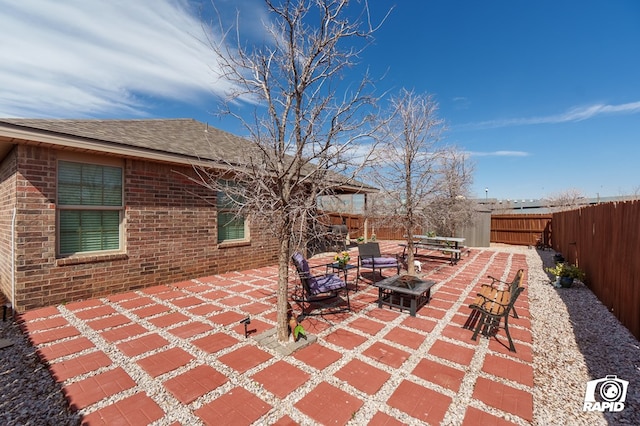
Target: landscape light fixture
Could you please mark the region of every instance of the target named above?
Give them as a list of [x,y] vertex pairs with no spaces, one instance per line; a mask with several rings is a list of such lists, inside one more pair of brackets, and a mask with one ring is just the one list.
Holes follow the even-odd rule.
[[247,317],[239,322],[242,324],[244,324],[244,328],[245,338],[247,338],[249,333],[247,327],[251,322],[250,318],[248,315]]

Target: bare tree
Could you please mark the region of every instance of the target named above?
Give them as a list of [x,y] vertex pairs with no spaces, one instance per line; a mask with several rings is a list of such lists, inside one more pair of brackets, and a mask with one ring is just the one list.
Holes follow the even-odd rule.
[[389,119],[382,129],[377,150],[378,155],[374,175],[376,182],[382,189],[387,201],[391,200],[395,208],[388,210],[389,216],[402,217],[397,223],[406,233],[408,244],[407,251],[408,255],[407,266],[409,274],[415,274],[414,260],[413,237],[417,228],[424,224],[427,219],[425,207],[429,200],[433,199],[443,190],[443,165],[447,156],[446,150],[438,144],[445,124],[437,115],[437,104],[430,95],[419,95],[403,89],[399,95],[391,99]]
[[[354,150],[357,142],[368,136],[373,123],[371,113],[378,101],[373,95],[373,84],[366,74],[354,85],[345,86],[342,78],[345,70],[356,65],[360,53],[370,41],[375,29],[370,23],[368,5],[341,0],[296,0],[286,1],[264,0],[273,23],[266,25],[266,42],[256,46],[245,47],[240,38],[240,28],[234,33],[219,22],[222,42],[211,42],[212,49],[224,71],[223,79],[234,83],[235,90],[229,94],[226,112],[240,120],[247,132],[252,146],[248,151],[239,152],[236,161],[227,161],[228,175],[221,175],[218,167],[199,170],[204,183],[213,190],[226,192],[234,203],[238,214],[250,217],[252,221],[267,224],[278,244],[277,335],[280,342],[288,340],[287,315],[289,260],[293,250],[303,248],[310,235],[318,225],[315,218],[317,196],[340,192],[346,187],[356,192],[358,184],[354,179],[363,162],[361,157],[356,160]],[[247,116],[241,114],[247,107],[241,101],[249,99],[253,104],[253,112]],[[221,185],[221,177],[228,177],[233,181],[233,185]],[[355,15],[353,7],[361,7]]]
[[440,168],[441,173],[440,180],[441,184],[439,190],[432,199],[428,200],[425,213],[438,234],[443,235],[455,236],[462,227],[472,223],[476,212],[476,202],[470,197],[474,169],[473,165],[469,162],[467,154],[454,148],[449,148],[446,155],[442,157]]
[[570,210],[578,208],[581,204],[585,204],[585,197],[579,189],[571,188],[555,194],[553,194],[545,198],[547,204],[551,211],[561,211]]

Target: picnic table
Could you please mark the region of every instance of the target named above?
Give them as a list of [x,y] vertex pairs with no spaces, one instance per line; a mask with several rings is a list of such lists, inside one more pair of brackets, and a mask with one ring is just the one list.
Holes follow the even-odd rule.
[[[414,255],[419,255],[418,250],[422,249],[432,251],[438,251],[450,255],[450,261],[452,265],[456,264],[460,259],[461,255],[465,248],[463,244],[466,238],[456,237],[428,236],[429,235],[415,235],[413,239]],[[406,254],[408,244],[398,244],[403,247],[403,258]]]

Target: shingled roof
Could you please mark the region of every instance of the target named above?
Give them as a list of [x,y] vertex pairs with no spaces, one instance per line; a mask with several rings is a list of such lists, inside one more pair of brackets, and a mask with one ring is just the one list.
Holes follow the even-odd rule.
[[231,154],[249,146],[249,142],[242,138],[212,127],[207,124],[191,119],[112,120],[101,120],[37,119],[1,119],[0,123],[9,124],[24,130],[39,131],[44,134],[80,139],[86,142],[102,143],[106,147],[111,146],[115,148],[119,145],[139,148],[145,151],[172,154],[202,160],[216,160],[212,147],[210,142],[215,141],[216,149],[223,154]]
[[[220,165],[238,161],[242,153],[246,154],[255,148],[248,140],[213,127],[193,119],[150,119],[128,120],[72,119],[29,119],[5,118],[0,120],[0,143],[47,143],[64,148],[87,149],[118,155],[136,157],[187,164],[209,164],[214,161]],[[348,180],[343,176],[336,175],[337,181],[343,181],[346,186],[369,192],[375,189],[360,182]]]

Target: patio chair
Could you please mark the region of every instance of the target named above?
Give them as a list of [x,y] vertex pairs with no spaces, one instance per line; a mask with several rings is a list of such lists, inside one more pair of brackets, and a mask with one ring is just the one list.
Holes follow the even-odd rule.
[[[332,273],[316,274],[312,273],[308,262],[301,253],[297,252],[292,255],[292,261],[297,271],[298,277],[292,298],[300,307],[304,315],[305,313],[305,303],[311,304],[338,297],[339,293],[344,290],[346,297],[346,308],[340,308],[333,312],[339,312],[350,311],[350,301],[346,282],[340,279],[338,275]],[[327,265],[317,265],[316,268],[322,268],[326,271]]]
[[346,239],[348,233],[348,229],[346,225],[342,224],[343,225],[331,225],[327,235],[328,243],[331,248],[336,251],[342,251],[347,250]]
[[358,267],[356,280],[360,279],[360,268],[369,269],[373,270],[373,280],[375,283],[375,272],[377,268],[380,272],[381,277],[382,275],[382,269],[391,268],[395,268],[398,275],[400,273],[401,261],[396,257],[386,257],[381,255],[379,245],[377,242],[368,242],[370,243],[358,244]]

